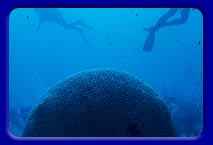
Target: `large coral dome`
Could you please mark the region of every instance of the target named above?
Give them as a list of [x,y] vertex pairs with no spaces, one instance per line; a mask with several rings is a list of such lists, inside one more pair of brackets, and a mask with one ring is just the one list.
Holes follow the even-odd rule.
[[176,136],[175,128],[169,111],[166,104],[154,90],[136,77],[128,73],[110,69],[97,69],[95,70],[90,70],[77,73],[66,78],[46,93],[44,98],[41,103],[36,106],[30,114],[23,131],[22,136],[35,137],[124,137],[128,136],[155,137]]

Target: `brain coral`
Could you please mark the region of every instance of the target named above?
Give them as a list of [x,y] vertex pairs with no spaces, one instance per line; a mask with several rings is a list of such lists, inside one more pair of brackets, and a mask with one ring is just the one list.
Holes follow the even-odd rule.
[[34,108],[29,117],[24,128],[22,136],[39,137],[39,136],[46,137],[52,136],[59,137],[92,137],[114,137],[137,136],[155,137],[158,136],[176,136],[175,129],[168,109],[165,103],[152,88],[151,88],[134,76],[127,73],[109,69],[98,69],[96,70],[91,70],[78,73],[70,76],[60,82],[54,87],[48,91],[43,101]]

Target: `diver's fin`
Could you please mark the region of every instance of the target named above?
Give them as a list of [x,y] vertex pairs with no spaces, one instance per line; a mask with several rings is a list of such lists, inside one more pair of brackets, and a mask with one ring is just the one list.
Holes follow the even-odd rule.
[[76,20],[75,24],[76,22],[76,25],[79,25],[89,29],[93,29],[93,27],[85,23],[81,20]]
[[151,51],[154,45],[155,35],[155,30],[154,32],[150,32],[148,36],[145,41],[144,45],[143,46],[143,51]]
[[42,23],[40,19],[39,22],[39,23],[36,29],[38,32],[40,30]]
[[146,27],[142,28],[146,31],[149,31],[150,33],[151,28],[144,28]]
[[80,28],[73,28],[73,30],[75,30],[79,32],[83,40],[87,45],[89,48],[89,43],[86,38],[83,32]]

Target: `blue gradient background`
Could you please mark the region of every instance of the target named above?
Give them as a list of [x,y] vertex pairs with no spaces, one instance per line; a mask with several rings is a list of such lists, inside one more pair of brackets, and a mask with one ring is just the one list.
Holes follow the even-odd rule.
[[[211,67],[211,56],[212,52],[211,47],[211,40],[212,24],[211,20],[210,4],[205,3],[201,4],[202,1],[192,2],[178,1],[171,3],[167,1],[138,2],[137,1],[125,2],[119,3],[121,2],[108,1],[104,2],[98,1],[78,1],[67,2],[62,0],[58,3],[50,1],[36,1],[34,4],[32,0],[28,2],[22,1],[11,1],[7,2],[3,1],[0,1],[0,25],[1,23],[0,32],[0,74],[1,72],[0,79],[0,94],[1,98],[0,105],[0,112],[1,116],[0,123],[0,144],[36,144],[40,143],[44,144],[48,143],[55,144],[53,143],[68,144],[74,143],[87,144],[92,144],[99,143],[104,144],[113,142],[117,144],[123,144],[127,143],[136,144],[140,143],[154,144],[158,143],[165,144],[189,144],[187,143],[196,144],[209,144],[211,140],[210,136],[211,136],[212,123],[211,113],[210,115],[212,98],[210,94],[210,90],[212,77],[211,76],[212,72]],[[13,8],[20,7],[49,7],[47,6],[56,7],[63,7],[66,3],[66,7],[146,7],[188,7],[186,6],[199,8],[203,12],[204,22],[204,126],[202,135],[199,138],[190,140],[191,139],[156,139],[152,140],[151,138],[149,139],[138,141],[128,141],[127,139],[122,141],[102,141],[98,142],[90,141],[88,142],[64,140],[53,141],[47,140],[36,140],[32,139],[24,140],[20,140],[12,139],[8,134],[6,125],[8,121],[7,119],[8,105],[7,106],[8,100],[8,66],[8,17],[10,12]],[[51,5],[48,4],[51,3]]]

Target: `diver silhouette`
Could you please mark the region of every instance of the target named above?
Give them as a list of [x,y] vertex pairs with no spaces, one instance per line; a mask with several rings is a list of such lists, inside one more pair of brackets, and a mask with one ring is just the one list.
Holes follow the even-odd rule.
[[39,23],[37,29],[37,31],[40,30],[41,27],[43,23],[55,23],[61,26],[66,29],[72,29],[80,33],[81,36],[85,43],[89,46],[89,43],[86,38],[83,31],[80,27],[83,27],[89,29],[93,29],[93,27],[87,24],[86,24],[80,20],[76,20],[76,21],[72,23],[68,23],[64,18],[60,10],[56,8],[34,8],[35,13],[36,13],[39,18]]
[[[143,46],[143,50],[146,51],[151,51],[153,47],[155,39],[155,35],[158,30],[162,28],[170,26],[183,24],[187,22],[189,16],[190,10],[189,8],[171,8],[169,11],[159,18],[159,19],[156,24],[152,26],[149,28],[145,28],[143,29],[149,32],[148,37],[147,37]],[[177,13],[180,12],[181,15],[180,18],[178,18],[168,21],[168,19],[169,19]]]

